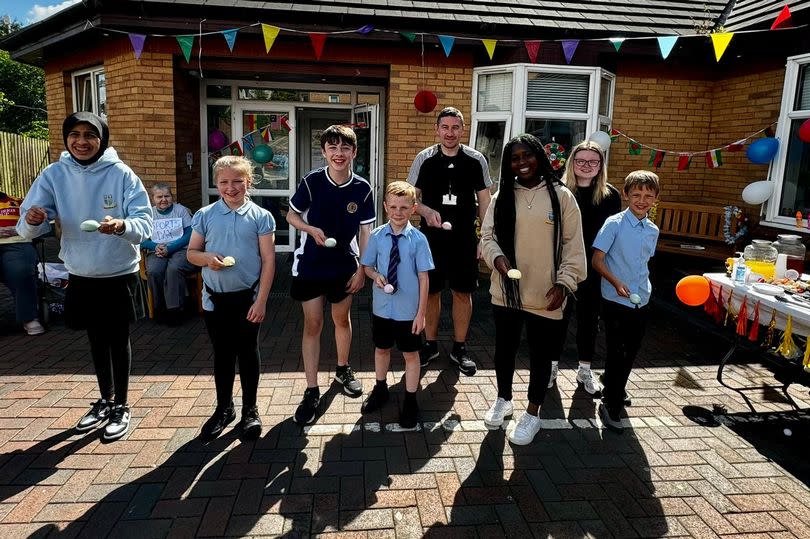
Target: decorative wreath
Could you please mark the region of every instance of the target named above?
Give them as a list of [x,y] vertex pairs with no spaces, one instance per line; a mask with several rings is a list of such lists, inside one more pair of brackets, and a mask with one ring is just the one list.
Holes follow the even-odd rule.
[[[724,223],[723,227],[725,243],[732,245],[734,244],[747,233],[746,220],[743,212],[737,206],[724,206]],[[737,231],[733,236],[731,233],[731,224],[732,214],[737,222]]]
[[545,145],[544,148],[553,169],[557,170],[563,167],[566,161],[565,152],[565,148],[561,145],[555,142],[552,142]]

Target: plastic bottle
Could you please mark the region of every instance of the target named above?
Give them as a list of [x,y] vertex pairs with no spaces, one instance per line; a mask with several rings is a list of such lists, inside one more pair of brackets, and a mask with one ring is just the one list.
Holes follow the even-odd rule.
[[743,253],[739,252],[737,254],[739,255],[734,265],[732,273],[732,279],[735,284],[745,284],[748,272]]

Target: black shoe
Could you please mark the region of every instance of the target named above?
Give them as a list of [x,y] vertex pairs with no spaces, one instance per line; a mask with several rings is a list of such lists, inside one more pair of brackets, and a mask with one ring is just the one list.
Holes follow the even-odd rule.
[[257,406],[254,406],[246,410],[243,410],[241,421],[241,429],[243,439],[253,440],[258,439],[262,431],[262,423],[259,415]]
[[371,413],[383,407],[389,399],[390,395],[387,386],[381,385],[375,385],[372,391],[364,402],[361,408],[361,413]]
[[416,427],[418,422],[419,410],[417,402],[415,398],[411,399],[406,398],[403,404],[403,407],[400,414],[399,422],[399,426],[404,429],[411,429]]
[[622,433],[624,428],[619,414],[611,415],[608,410],[607,406],[603,403],[599,403],[598,409],[600,418],[604,426],[613,431],[618,433]]
[[[631,406],[632,402],[629,395],[626,390],[624,393],[623,405],[627,407]],[[605,393],[604,373],[601,373],[598,378],[599,382],[602,386],[602,397]]]
[[79,432],[84,432],[93,429],[108,419],[111,411],[111,403],[104,399],[100,399],[93,403],[91,408],[79,421],[75,427],[75,430]]
[[126,405],[115,405],[110,412],[109,421],[104,430],[103,437],[104,441],[110,441],[118,439],[124,436],[128,431],[131,416],[129,407]]
[[294,421],[301,425],[310,424],[314,419],[321,399],[317,388],[308,388],[305,392],[303,398],[294,415]]
[[477,367],[474,361],[469,356],[466,350],[466,346],[454,346],[454,348],[450,355],[451,362],[458,368],[461,373],[467,376],[472,376],[477,372]]
[[200,437],[206,441],[210,441],[216,439],[221,434],[225,427],[235,419],[236,415],[232,403],[230,406],[224,409],[217,409],[211,417],[205,423],[201,429]]
[[345,393],[350,396],[355,397],[360,396],[363,392],[362,383],[358,380],[356,378],[350,366],[338,366],[336,369],[335,380],[342,384]]
[[422,348],[419,350],[420,360],[420,366],[423,367],[427,366],[432,360],[438,358],[439,354],[438,347],[436,341],[426,341]]

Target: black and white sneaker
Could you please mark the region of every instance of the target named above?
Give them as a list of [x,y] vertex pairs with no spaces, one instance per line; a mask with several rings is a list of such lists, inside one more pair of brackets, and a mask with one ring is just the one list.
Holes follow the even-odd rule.
[[241,430],[243,438],[249,440],[255,440],[261,435],[262,429],[262,423],[259,415],[257,406],[254,406],[246,410],[243,410],[241,421]]
[[453,350],[450,354],[451,361],[459,370],[463,374],[467,376],[472,376],[477,372],[477,367],[474,361],[469,356],[464,345],[459,346],[454,346]]
[[108,441],[116,440],[122,437],[128,432],[131,416],[129,407],[126,405],[114,405],[109,416],[109,421],[104,430],[103,436],[103,440]]
[[600,403],[598,407],[599,416],[603,425],[610,430],[619,433],[623,432],[624,427],[620,418],[619,415],[611,416],[606,405],[604,403]]
[[91,430],[107,420],[110,414],[111,408],[110,402],[102,398],[93,403],[90,409],[79,421],[75,426],[75,430],[79,432],[85,432]]
[[438,345],[436,341],[426,341],[422,348],[421,348],[419,352],[420,356],[420,366],[425,367],[434,359],[439,357]]
[[294,421],[301,425],[305,425],[311,423],[314,419],[318,409],[321,400],[318,388],[308,388],[305,392],[302,400],[295,412],[294,417]]
[[350,366],[346,365],[346,366],[336,366],[335,380],[339,382],[343,387],[345,393],[350,396],[355,397],[360,396],[363,392],[362,383],[358,380],[356,378]]
[[223,409],[216,409],[212,416],[205,422],[201,429],[200,436],[204,441],[211,441],[217,438],[222,433],[226,426],[232,422],[236,416],[232,402],[231,405]]

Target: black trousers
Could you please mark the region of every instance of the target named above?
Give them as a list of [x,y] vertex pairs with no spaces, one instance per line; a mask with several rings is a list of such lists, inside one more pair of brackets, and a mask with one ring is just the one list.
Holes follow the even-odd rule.
[[604,400],[609,412],[614,417],[621,413],[626,384],[645,332],[647,318],[649,314],[649,307],[632,308],[610,301],[604,300],[602,305],[606,331],[607,354],[604,373]]
[[87,333],[90,344],[90,348],[99,387],[102,399],[110,400],[114,397],[115,404],[127,405],[129,376],[131,367],[131,348],[129,336],[129,321],[119,319],[106,321],[102,320],[87,326]]
[[595,342],[598,331],[598,324],[601,308],[601,275],[591,270],[586,280],[580,283],[575,294],[576,300],[567,302],[565,315],[567,322],[575,313],[577,323],[576,328],[576,341],[578,360],[590,362],[594,359]]
[[564,343],[566,321],[549,319],[520,310],[493,305],[493,314],[495,326],[495,362],[498,396],[506,400],[512,400],[512,384],[515,367],[515,360],[524,326],[526,331],[530,363],[530,378],[528,392],[528,399],[531,403],[539,405],[543,403],[551,373],[551,362],[559,359]]
[[214,349],[214,372],[217,397],[217,407],[223,409],[231,405],[233,393],[233,385],[236,373],[235,368],[238,360],[241,387],[243,412],[256,404],[260,370],[260,356],[258,346],[258,336],[260,325],[247,321],[246,316],[250,305],[243,306],[215,307],[215,311],[205,311],[204,318],[207,330]]

